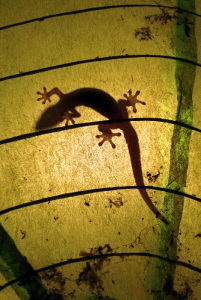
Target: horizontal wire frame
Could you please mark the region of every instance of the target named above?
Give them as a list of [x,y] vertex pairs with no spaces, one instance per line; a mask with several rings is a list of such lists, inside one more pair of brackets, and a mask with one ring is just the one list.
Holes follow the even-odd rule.
[[38,269],[32,272],[27,273],[7,283],[2,286],[0,286],[0,291],[1,291],[11,285],[32,275],[33,275],[56,268],[69,264],[77,263],[85,261],[103,258],[112,257],[132,257],[130,256],[147,257],[152,258],[159,259],[166,262],[170,264],[174,264],[194,271],[198,273],[201,273],[201,269],[184,262],[180,261],[174,260],[169,259],[162,256],[157,255],[149,253],[108,253],[110,254],[106,254],[90,256],[80,258],[72,259],[71,258],[65,261],[58,263],[45,267]]
[[149,186],[122,186],[118,187],[111,187],[96,189],[87,190],[74,192],[66,193],[49,197],[38,200],[33,201],[8,208],[1,211],[0,212],[0,216],[10,212],[13,211],[31,206],[40,204],[57,200],[61,200],[61,199],[79,196],[103,192],[118,190],[126,190],[141,189],[145,189],[156,190],[168,193],[176,194],[196,201],[201,203],[201,199],[195,196],[182,192],[175,190],[168,189],[159,187]]
[[112,9],[136,7],[145,7],[162,8],[178,10],[179,11],[194,15],[198,17],[201,17],[201,15],[194,12],[189,11],[176,6],[172,7],[174,6],[157,5],[145,4],[127,4],[123,5],[117,5],[100,7],[88,8],[86,9],[73,11],[55,14],[50,15],[37,18],[21,22],[8,25],[0,27],[0,30],[3,30],[8,29],[13,27],[25,25],[29,23],[38,22],[44,21],[44,20],[52,18],[78,14],[85,13],[102,10]]
[[120,123],[125,122],[139,122],[146,121],[167,123],[177,125],[197,132],[201,133],[201,129],[195,127],[188,124],[187,124],[172,120],[160,118],[131,118],[127,119],[119,119],[109,120],[99,121],[89,122],[60,127],[50,129],[37,132],[30,133],[21,135],[6,139],[0,141],[0,145],[6,144],[22,140],[48,134],[65,131],[70,130],[77,128],[78,128],[93,126],[104,124]]
[[191,60],[183,58],[173,56],[157,55],[146,54],[140,55],[132,55],[124,54],[126,55],[113,56],[91,59],[83,60],[72,62],[62,64],[44,68],[29,71],[0,78],[0,82],[5,81],[11,79],[27,76],[49,71],[61,68],[69,67],[82,64],[91,63],[101,61],[107,61],[119,59],[144,58],[156,58],[169,59],[184,62],[182,63],[187,63],[195,65],[201,68],[201,64]]

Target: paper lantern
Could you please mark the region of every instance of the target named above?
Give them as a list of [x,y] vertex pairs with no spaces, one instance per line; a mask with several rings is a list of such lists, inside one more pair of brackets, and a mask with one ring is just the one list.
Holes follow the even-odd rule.
[[0,217],[0,299],[6,300],[79,299],[87,300],[154,299],[199,299],[201,274],[199,254],[201,233],[200,208],[200,95],[199,30],[201,11],[199,1],[140,1],[119,1],[67,2],[53,1],[1,1],[0,34],[1,38],[0,113],[1,138],[0,145],[1,202]]

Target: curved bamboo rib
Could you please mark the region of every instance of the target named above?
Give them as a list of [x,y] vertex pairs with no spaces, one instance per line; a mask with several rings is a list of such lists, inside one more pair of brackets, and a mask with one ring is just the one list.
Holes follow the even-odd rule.
[[151,7],[162,8],[178,10],[182,12],[183,12],[194,15],[198,17],[201,17],[201,15],[194,12],[193,12],[177,7],[168,6],[155,4],[156,5],[144,4],[129,4],[125,5],[118,5],[99,7],[88,8],[86,9],[73,11],[56,14],[54,14],[33,19],[21,22],[15,23],[8,25],[0,27],[0,30],[5,30],[13,27],[20,26],[35,22],[39,22],[52,18],[78,14],[85,13],[102,10],[113,9],[120,8],[139,7]]
[[201,199],[195,196],[193,196],[189,194],[178,191],[173,190],[159,187],[149,186],[122,186],[120,187],[111,187],[96,189],[87,190],[74,192],[62,194],[50,197],[44,198],[26,203],[11,207],[0,211],[0,216],[10,212],[13,211],[31,206],[40,204],[44,203],[63,199],[73,197],[80,196],[88,194],[91,194],[104,192],[118,190],[147,189],[153,190],[157,190],[163,192],[175,194],[194,200],[201,203]]
[[190,60],[183,58],[171,56],[157,55],[146,54],[142,55],[127,55],[127,54],[123,56],[122,55],[118,56],[112,56],[99,58],[84,60],[72,62],[67,63],[53,66],[40,69],[33,70],[22,73],[12,75],[0,78],[0,82],[16,78],[33,75],[36,74],[53,70],[61,68],[69,67],[82,64],[91,63],[99,61],[106,61],[120,59],[139,58],[158,58],[169,59],[184,62],[182,63],[187,63],[201,67],[201,64],[198,63],[191,60]]
[[173,260],[157,255],[149,253],[109,253],[111,254],[95,255],[90,257],[90,256],[74,259],[69,259],[65,261],[58,263],[45,267],[38,269],[33,272],[27,273],[11,281],[0,287],[0,291],[4,290],[5,288],[34,274],[42,272],[49,270],[66,265],[81,262],[86,261],[103,258],[104,257],[127,257],[131,256],[148,257],[162,260],[170,264],[174,264],[194,271],[198,273],[201,273],[201,269],[184,262],[180,261]]
[[195,127],[190,125],[172,120],[160,118],[131,118],[127,119],[123,119],[109,120],[90,122],[77,124],[69,126],[50,129],[37,132],[30,133],[17,136],[3,140],[0,141],[0,145],[6,144],[18,141],[25,139],[31,138],[47,134],[49,134],[63,131],[70,130],[77,128],[92,126],[103,124],[110,124],[118,122],[118,123],[125,122],[136,122],[147,121],[160,122],[172,124],[187,128],[188,129],[201,133],[201,129]]

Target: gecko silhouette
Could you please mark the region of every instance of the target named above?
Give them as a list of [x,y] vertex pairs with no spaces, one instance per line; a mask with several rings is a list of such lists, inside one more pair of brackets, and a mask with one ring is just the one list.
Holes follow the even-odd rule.
[[[118,103],[107,93],[101,90],[93,88],[84,88],[78,89],[67,94],[63,94],[57,87],[48,92],[44,87],[44,93],[38,92],[36,93],[42,96],[36,100],[43,100],[43,105],[47,101],[51,102],[50,98],[53,94],[59,96],[60,100],[57,104],[47,109],[38,121],[36,125],[36,130],[42,130],[54,126],[66,118],[66,127],[70,120],[72,124],[76,123],[73,119],[81,116],[76,108],[80,106],[85,106],[91,108],[110,120],[128,119],[128,113],[126,107],[131,105],[133,108],[133,113],[137,111],[135,106],[138,102],[144,105],[146,103],[136,99],[140,92],[138,90],[133,97],[130,89],[128,97],[125,93],[124,96],[127,100],[120,99]],[[136,133],[129,121],[121,122],[117,121],[111,124],[102,124],[98,126],[99,131],[103,134],[95,136],[98,138],[103,138],[99,145],[100,146],[106,141],[110,142],[111,146],[115,149],[115,145],[112,141],[113,136],[120,136],[122,133],[112,133],[111,129],[118,129],[122,130],[128,147],[133,173],[137,186],[144,186],[138,138]],[[139,188],[139,191],[143,199],[155,216],[168,225],[169,223],[153,204],[145,188]]]

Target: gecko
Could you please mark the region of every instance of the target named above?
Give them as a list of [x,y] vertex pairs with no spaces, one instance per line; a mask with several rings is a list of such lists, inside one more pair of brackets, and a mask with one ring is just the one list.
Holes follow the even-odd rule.
[[[137,99],[137,97],[140,93],[138,90],[133,96],[131,90],[129,90],[128,95],[124,94],[125,100],[121,99],[117,102],[114,98],[107,93],[99,89],[93,88],[81,88],[66,94],[63,93],[56,87],[48,92],[46,88],[43,88],[43,92],[37,92],[41,97],[36,100],[40,101],[43,100],[42,103],[51,102],[50,97],[53,95],[57,95],[60,99],[57,104],[48,108],[42,115],[36,125],[36,130],[41,130],[57,124],[61,121],[66,120],[65,126],[68,126],[70,121],[73,125],[75,123],[74,118],[77,118],[81,116],[77,109],[80,106],[85,106],[90,108],[101,114],[103,116],[110,120],[115,120],[114,123],[108,124],[101,124],[97,127],[102,134],[95,137],[103,139],[99,144],[101,147],[107,140],[111,145],[114,150],[116,146],[111,139],[115,136],[121,136],[121,133],[113,133],[111,129],[120,129],[123,133],[126,142],[128,147],[134,178],[137,186],[145,186],[143,178],[138,137],[136,132],[130,122],[127,121],[123,122],[118,122],[118,119],[128,119],[128,113],[126,107],[131,105],[134,113],[137,113],[136,104],[140,103],[140,104],[145,105],[146,103]],[[167,225],[170,223],[167,220],[158,210],[152,202],[145,188],[139,188],[139,191],[146,204],[155,215],[159,219]]]

